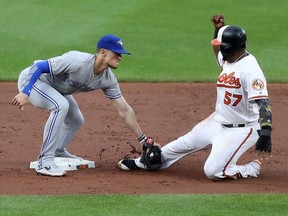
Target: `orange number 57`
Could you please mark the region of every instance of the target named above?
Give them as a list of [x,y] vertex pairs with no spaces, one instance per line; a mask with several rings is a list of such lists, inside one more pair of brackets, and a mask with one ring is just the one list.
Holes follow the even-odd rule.
[[241,101],[242,97],[242,95],[234,94],[231,93],[227,91],[226,90],[224,98],[224,102],[227,106],[228,105],[232,103],[232,99],[233,99],[233,103],[232,106],[237,106],[237,104]]

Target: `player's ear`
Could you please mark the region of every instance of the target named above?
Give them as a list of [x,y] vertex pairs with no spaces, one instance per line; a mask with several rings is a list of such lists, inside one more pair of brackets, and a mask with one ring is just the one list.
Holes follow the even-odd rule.
[[105,57],[107,54],[108,50],[107,50],[103,48],[101,48],[99,52],[99,54],[103,57]]

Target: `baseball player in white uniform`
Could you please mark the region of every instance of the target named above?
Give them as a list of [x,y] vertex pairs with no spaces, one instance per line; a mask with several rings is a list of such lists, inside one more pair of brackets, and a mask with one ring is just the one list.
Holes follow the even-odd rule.
[[125,100],[122,94],[117,80],[111,69],[117,69],[119,63],[122,59],[122,54],[131,54],[124,49],[122,40],[118,37],[114,35],[105,35],[97,42],[97,51],[96,55],[77,51],[71,51],[59,56],[44,60],[40,60],[34,61],[32,65],[22,71],[18,80],[18,88],[20,93],[13,98],[12,104],[22,109],[25,104],[29,102],[36,107],[51,111],[45,126],[43,136],[43,141],[38,160],[38,165],[36,172],[43,175],[54,176],[63,176],[66,174],[65,170],[55,164],[55,157],[60,157],[75,158],[76,156],[69,153],[66,148],[71,142],[76,132],[84,122],[84,118],[72,94],[79,92],[87,92],[102,89],[106,97],[110,99],[117,110],[120,116],[134,135],[141,141],[143,133],[138,124],[133,110]]
[[[243,165],[237,164],[238,159],[250,148],[256,145],[256,150],[262,153],[271,154],[271,141],[272,115],[267,88],[267,83],[262,71],[254,56],[246,51],[246,34],[241,27],[225,25],[223,15],[216,15],[210,18],[215,28],[214,39],[211,41],[218,64],[221,68],[221,72],[217,80],[217,98],[215,110],[210,116],[196,125],[190,132],[163,146],[161,155],[162,169],[167,168],[185,156],[207,148],[211,148],[211,152],[204,166],[205,175],[210,179],[235,179],[252,177],[256,177],[260,174],[261,166],[261,162],[257,159]],[[146,169],[145,164],[141,163],[139,158],[135,159],[126,159],[119,161],[118,165],[123,170]]]

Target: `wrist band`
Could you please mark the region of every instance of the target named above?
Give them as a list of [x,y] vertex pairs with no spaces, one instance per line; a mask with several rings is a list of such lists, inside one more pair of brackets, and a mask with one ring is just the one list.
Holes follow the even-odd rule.
[[260,132],[260,136],[271,136],[271,130],[267,129],[261,129]]
[[143,141],[144,143],[147,138],[145,134],[143,133],[138,139],[137,137],[137,141],[141,144],[143,144]]

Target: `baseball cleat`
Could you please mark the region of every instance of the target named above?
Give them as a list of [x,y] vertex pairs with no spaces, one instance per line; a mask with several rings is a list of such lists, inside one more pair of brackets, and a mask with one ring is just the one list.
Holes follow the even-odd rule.
[[79,157],[70,153],[65,149],[60,149],[62,150],[57,149],[59,150],[56,150],[55,155],[55,157],[71,158],[83,159]]
[[63,176],[65,176],[67,174],[65,170],[61,168],[56,165],[51,165],[53,166],[48,166],[38,170],[36,170],[37,174],[48,176],[58,177]]
[[136,164],[134,159],[122,159],[124,160],[120,160],[118,163],[119,168],[123,170],[133,170],[140,169]]
[[258,174],[259,176],[261,170],[262,164],[259,160],[255,159],[257,160],[255,160],[251,162],[246,165],[245,165],[248,169],[249,170],[249,174],[245,174],[245,176],[241,176],[243,175],[239,172],[234,175],[230,176],[227,175],[226,178],[238,180],[243,178],[254,177],[258,177]]
[[259,160],[258,161],[257,159],[249,163],[253,169],[254,171],[255,172],[250,175],[252,177],[258,177],[258,174],[259,176],[261,170],[262,164]]

